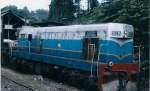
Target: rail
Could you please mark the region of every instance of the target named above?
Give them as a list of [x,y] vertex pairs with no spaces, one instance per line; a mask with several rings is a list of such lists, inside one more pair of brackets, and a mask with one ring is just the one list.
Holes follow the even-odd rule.
[[18,82],[7,77],[3,75],[1,75],[2,77],[18,85],[28,89],[30,91],[35,91],[37,90],[32,87],[20,82]]

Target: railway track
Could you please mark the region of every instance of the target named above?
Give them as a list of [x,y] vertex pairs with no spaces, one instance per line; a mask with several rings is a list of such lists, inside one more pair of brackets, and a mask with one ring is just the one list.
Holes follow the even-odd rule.
[[1,76],[2,78],[6,80],[10,81],[15,84],[26,89],[26,91],[36,91],[36,89],[31,86],[28,85],[22,82],[20,82],[16,80],[14,80],[6,76],[2,75]]

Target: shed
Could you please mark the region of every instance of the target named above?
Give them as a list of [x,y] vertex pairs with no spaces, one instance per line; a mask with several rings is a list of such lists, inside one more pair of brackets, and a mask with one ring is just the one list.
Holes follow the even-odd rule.
[[1,11],[2,23],[2,39],[6,39],[15,40],[17,39],[17,28],[18,28],[24,25],[25,24],[25,20],[22,18],[13,13],[11,10],[4,10],[6,11]]

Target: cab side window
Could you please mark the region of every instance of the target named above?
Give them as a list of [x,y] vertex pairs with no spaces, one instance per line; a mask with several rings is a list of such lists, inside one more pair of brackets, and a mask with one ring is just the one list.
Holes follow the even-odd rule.
[[28,34],[28,41],[30,41],[31,43],[32,39],[32,34]]
[[21,39],[25,39],[25,34],[21,34],[20,37]]

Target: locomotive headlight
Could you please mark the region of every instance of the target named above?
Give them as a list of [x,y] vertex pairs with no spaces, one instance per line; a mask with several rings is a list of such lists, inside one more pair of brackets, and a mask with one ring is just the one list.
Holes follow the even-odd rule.
[[115,64],[111,61],[109,61],[108,63],[108,67],[109,65],[110,67],[114,65]]

